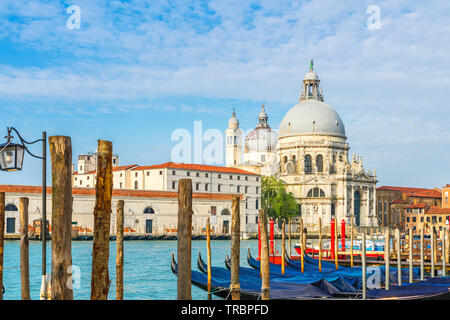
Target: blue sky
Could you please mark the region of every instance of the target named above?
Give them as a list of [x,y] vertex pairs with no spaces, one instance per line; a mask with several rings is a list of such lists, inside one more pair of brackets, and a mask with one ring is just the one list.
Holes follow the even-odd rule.
[[[272,127],[277,128],[285,114],[298,101],[302,79],[312,58],[322,82],[326,102],[335,108],[343,120],[352,152],[362,155],[365,167],[377,170],[380,185],[439,187],[450,182],[450,108],[450,58],[450,1],[349,1],[337,0],[303,1],[264,0],[258,1],[160,1],[156,0],[110,1],[78,0],[65,1],[1,0],[0,5],[0,129],[6,133],[6,126],[14,126],[28,139],[38,138],[44,129],[50,135],[67,135],[72,138],[73,156],[95,150],[98,139],[112,140],[121,164],[137,163],[145,165],[169,161],[172,147],[171,134],[177,127],[193,131],[194,121],[202,120],[204,129],[215,128],[225,130],[232,108],[236,108],[242,129],[255,127],[261,103],[265,103]],[[22,173],[0,173],[2,184],[40,184],[40,162],[27,156]],[[81,8],[81,29],[72,31],[66,27],[67,9],[72,4]],[[379,6],[381,15],[381,29],[369,31],[367,7],[371,5]]]

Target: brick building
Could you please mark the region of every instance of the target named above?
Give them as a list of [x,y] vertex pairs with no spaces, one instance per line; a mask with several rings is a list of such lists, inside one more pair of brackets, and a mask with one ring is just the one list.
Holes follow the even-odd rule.
[[413,204],[423,203],[431,207],[442,207],[442,191],[438,188],[431,189],[421,188],[395,187],[391,186],[384,186],[377,188],[377,215],[379,226],[388,226],[391,228],[399,228],[404,230],[405,226],[405,218],[404,214],[407,207]]

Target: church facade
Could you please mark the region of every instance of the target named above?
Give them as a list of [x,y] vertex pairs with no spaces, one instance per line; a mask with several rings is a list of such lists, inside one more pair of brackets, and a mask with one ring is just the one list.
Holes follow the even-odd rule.
[[[317,230],[320,217],[324,225],[328,225],[331,218],[337,218],[340,223],[343,219],[348,224],[352,221],[355,226],[377,227],[376,208],[376,172],[365,169],[362,162],[362,157],[354,154],[349,161],[349,151],[350,147],[347,141],[344,123],[336,111],[324,101],[319,78],[311,63],[310,70],[305,74],[299,102],[287,112],[279,127],[275,155],[264,162],[259,162],[260,172],[265,175],[274,175],[285,183],[287,191],[292,193],[298,202],[304,225],[311,231]],[[248,150],[244,149],[244,160]]]

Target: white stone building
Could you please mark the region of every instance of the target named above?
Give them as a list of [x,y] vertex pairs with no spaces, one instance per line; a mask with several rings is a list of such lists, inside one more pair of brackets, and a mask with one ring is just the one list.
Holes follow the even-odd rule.
[[[118,200],[124,200],[124,227],[134,233],[147,234],[163,234],[176,233],[178,214],[178,192],[129,190],[117,190],[113,190],[111,221],[111,233],[115,234],[116,204]],[[231,207],[233,194],[219,193],[201,193],[193,192],[193,213],[192,220],[193,234],[201,234],[206,225],[206,219],[210,217],[212,232],[218,234],[229,234],[231,226]],[[19,204],[20,197],[29,197],[29,226],[33,226],[33,221],[41,218],[42,194],[42,188],[34,186],[22,186],[0,185],[0,192],[5,192],[5,217],[6,221],[5,234],[18,234],[20,225]],[[95,196],[95,188],[73,188],[73,208],[72,221],[73,227],[79,227],[89,234],[93,231]],[[49,222],[51,231],[51,214],[52,210],[51,193],[51,187],[47,188],[47,218]],[[245,231],[245,203],[241,197],[240,209],[241,217],[241,231]]]
[[[131,165],[113,167],[113,188],[119,190],[171,191],[176,192],[178,188],[178,180],[184,178],[188,178],[192,180],[193,191],[199,193],[222,194],[238,194],[243,196],[244,210],[245,231],[250,232],[256,232],[258,212],[261,202],[260,198],[261,192],[260,188],[261,184],[261,180],[260,175],[237,168],[167,162],[159,165],[145,166]],[[92,171],[82,174],[78,171],[73,173],[73,188],[95,187],[95,181],[96,171]]]

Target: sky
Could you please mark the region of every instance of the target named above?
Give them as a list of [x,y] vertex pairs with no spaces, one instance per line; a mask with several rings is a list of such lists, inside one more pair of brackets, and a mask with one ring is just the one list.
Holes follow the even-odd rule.
[[[75,0],[67,1],[21,0],[1,0],[0,5],[0,135],[6,135],[7,126],[14,126],[26,140],[39,139],[43,130],[49,135],[66,135],[71,137],[74,163],[77,155],[95,150],[98,139],[110,140],[121,164],[151,165],[171,160],[171,151],[176,144],[171,138],[173,131],[182,128],[194,133],[194,121],[202,121],[203,130],[212,129],[224,131],[234,107],[243,130],[255,128],[260,108],[264,103],[272,128],[277,129],[286,112],[298,102],[302,80],[312,58],[323,87],[325,101],[337,111],[344,122],[350,150],[362,156],[364,167],[377,171],[378,186],[387,185],[435,188],[450,183],[450,58],[450,2],[446,0],[410,1],[319,0],[315,1],[254,0],[168,1],[151,0],[115,1]],[[40,185],[41,181],[41,162],[26,155],[22,172],[0,172],[0,183]],[[40,145],[34,145],[31,150],[40,154]],[[374,6],[379,9],[379,21],[372,10]],[[51,184],[50,165],[47,183]],[[80,11],[66,10],[75,6]],[[380,28],[373,28],[375,20]]]

